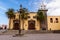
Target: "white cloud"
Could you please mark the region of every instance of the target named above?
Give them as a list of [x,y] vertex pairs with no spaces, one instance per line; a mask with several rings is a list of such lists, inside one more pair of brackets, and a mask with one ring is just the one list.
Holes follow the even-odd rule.
[[[48,10],[47,15],[50,16],[60,16],[60,0],[43,0],[45,5],[46,5],[46,7]],[[36,11],[40,8],[41,2],[42,1],[34,1],[32,4],[32,5],[35,10]],[[31,5],[30,4],[30,6],[31,6]],[[33,5],[34,5],[35,6],[33,6]]]
[[0,5],[0,9],[6,11],[6,8],[5,8],[1,6]]
[[47,11],[48,16],[60,16],[60,0],[53,0],[47,4],[48,12]]
[[6,11],[6,8],[4,3],[0,2],[0,10]]
[[34,1],[31,0],[28,4],[32,9],[29,10],[35,12],[40,8],[41,0],[32,0]]

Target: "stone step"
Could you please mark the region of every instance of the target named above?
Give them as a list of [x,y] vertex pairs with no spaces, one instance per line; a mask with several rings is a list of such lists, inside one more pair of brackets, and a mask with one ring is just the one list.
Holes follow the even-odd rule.
[[18,34],[18,30],[6,30],[4,31],[3,29],[1,33],[0,31],[0,34],[13,34],[11,35],[15,34]]
[[[52,31],[42,30],[36,31],[38,30],[27,30],[29,31],[24,30],[24,33],[27,34],[35,34],[46,33],[52,33]],[[22,32],[23,32],[23,31],[22,30]]]
[[[22,29],[21,34],[35,34],[46,33],[52,33],[52,31],[42,30],[36,31],[38,30],[23,30]],[[18,34],[20,32],[17,30],[5,30],[7,31],[0,32],[0,34],[9,34],[13,35],[14,34]]]

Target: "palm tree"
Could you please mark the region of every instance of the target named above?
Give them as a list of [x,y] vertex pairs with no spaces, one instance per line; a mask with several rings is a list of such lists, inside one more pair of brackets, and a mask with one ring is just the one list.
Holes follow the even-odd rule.
[[8,10],[6,13],[6,14],[9,19],[9,28],[10,30],[11,21],[12,17],[13,19],[15,15],[14,14],[14,9],[11,8],[9,9]]
[[43,13],[44,12],[42,12],[39,10],[38,9],[37,16],[37,20],[39,20],[41,28],[42,28],[42,23],[44,23],[44,18],[45,20]]
[[27,19],[28,15],[28,10],[26,8],[22,8],[21,12],[20,10],[21,15],[20,13],[21,17],[21,18],[23,22],[22,21],[23,25],[22,26],[24,31],[24,20]]

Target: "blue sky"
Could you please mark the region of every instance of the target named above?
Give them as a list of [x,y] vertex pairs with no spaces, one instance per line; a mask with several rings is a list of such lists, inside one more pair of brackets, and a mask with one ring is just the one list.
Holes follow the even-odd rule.
[[[0,24],[8,24],[8,19],[6,15],[5,14],[6,11],[10,8],[12,8],[16,10],[14,11],[19,10],[20,6],[20,4],[24,5],[22,6],[28,9],[30,11],[36,12],[40,7],[40,5],[42,1],[42,0],[0,0]],[[55,11],[52,11],[52,13],[50,13],[52,9],[53,10],[52,7],[55,9],[56,8],[58,8],[59,7],[60,9],[60,6],[59,6],[54,8],[53,5],[52,4],[56,5],[57,6],[58,2],[60,3],[60,1],[58,0],[59,1],[56,0],[43,0],[49,10],[48,13],[50,15],[52,15],[53,14],[54,16],[54,12],[55,12],[58,13],[56,12],[58,10],[56,9],[56,11]]]
[[40,0],[0,0],[0,24],[8,24],[8,19],[5,13],[9,8],[12,8],[16,10],[14,11],[19,10],[20,6],[21,3],[23,5],[23,7],[28,8],[29,11],[37,11],[36,4],[36,3],[40,3],[42,1]]

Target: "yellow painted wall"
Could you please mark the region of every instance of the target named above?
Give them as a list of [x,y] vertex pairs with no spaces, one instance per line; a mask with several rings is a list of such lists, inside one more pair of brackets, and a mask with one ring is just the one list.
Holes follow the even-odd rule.
[[[34,20],[35,22],[35,30],[40,30],[40,25],[39,20],[38,22],[36,18],[34,18],[32,17],[37,15],[36,14],[35,12],[31,12],[31,14],[30,12],[28,16],[29,16],[31,17],[25,20],[24,21],[24,27],[23,26],[23,20],[21,18],[20,21],[21,19],[20,24],[21,24],[20,27],[21,29],[25,28],[24,29],[24,30],[28,30],[28,21],[30,20]],[[11,19],[11,24],[10,29],[13,29],[13,20],[19,19],[19,13],[16,13],[15,16],[16,16],[15,19]]]
[[34,18],[32,17],[37,15],[37,13],[35,12],[31,12],[31,14],[30,12],[28,16],[30,16],[30,18],[28,18],[28,22],[30,20],[34,20],[35,22],[35,30],[40,30],[40,26],[39,23],[36,18]]
[[15,13],[15,19],[19,19],[19,13]]
[[24,30],[28,30],[28,20],[24,20]]
[[[51,27],[51,30],[60,30],[60,16],[47,16],[47,26],[49,31],[50,29]],[[23,20],[20,21],[21,26],[20,24],[21,29],[25,28],[24,29],[24,30],[28,30],[28,21],[30,20],[34,20],[35,22],[35,30],[40,30],[40,22],[35,18],[32,17],[37,15],[36,14],[35,12],[31,12],[31,14],[30,12],[28,16],[29,16],[31,17],[25,20],[24,21],[24,27],[22,26],[23,24]],[[19,19],[19,13],[14,14],[16,15],[15,19],[11,19],[10,29],[13,29],[13,20]],[[53,23],[50,22],[50,18],[53,18]],[[58,18],[58,23],[54,22],[56,21],[55,18]]]
[[[60,16],[48,16],[47,19],[48,29],[49,31],[51,27],[51,30],[60,30]],[[53,23],[50,22],[50,18],[53,18]],[[57,24],[55,18],[58,18],[58,22]]]
[[13,21],[14,19],[9,20],[11,21],[11,23],[9,29],[13,29]]

